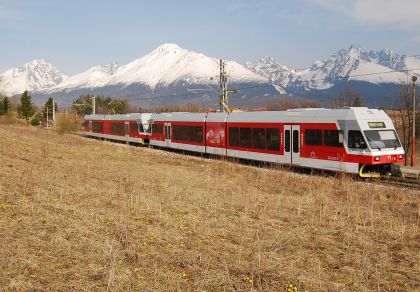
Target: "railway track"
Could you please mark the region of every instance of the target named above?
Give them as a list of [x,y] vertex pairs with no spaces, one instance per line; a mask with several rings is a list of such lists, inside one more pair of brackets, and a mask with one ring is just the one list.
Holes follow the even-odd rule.
[[371,183],[375,183],[379,184],[386,185],[403,188],[420,190],[420,181],[413,179],[409,179],[398,177],[389,177],[385,178],[379,178],[375,180],[371,180]]

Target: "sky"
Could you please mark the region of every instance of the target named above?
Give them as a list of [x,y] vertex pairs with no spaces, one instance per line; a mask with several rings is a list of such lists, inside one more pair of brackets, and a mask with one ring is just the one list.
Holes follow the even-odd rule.
[[279,63],[296,68],[308,68],[315,60],[327,58],[340,49],[346,49],[356,43],[366,50],[389,48],[401,54],[420,55],[420,0],[230,0],[179,0],[175,1],[157,0],[111,0],[0,0],[0,72],[13,67],[19,67],[32,60],[42,58],[56,66],[62,72],[69,75],[81,72],[95,65],[115,62],[125,64],[143,56],[164,43],[174,43],[185,49],[202,53],[208,56],[241,62],[254,61],[263,56],[271,56]]

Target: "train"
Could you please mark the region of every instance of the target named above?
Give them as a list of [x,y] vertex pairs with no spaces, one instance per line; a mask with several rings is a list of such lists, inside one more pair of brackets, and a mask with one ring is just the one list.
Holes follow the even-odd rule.
[[341,109],[314,108],[292,109],[284,111],[216,112],[198,113],[182,112],[160,113],[138,113],[107,115],[88,115],[84,117],[83,129],[85,136],[121,142],[157,147],[271,163],[296,167],[356,174],[362,177],[370,177],[388,174],[393,163],[403,163],[405,159],[404,151],[391,118],[382,110],[363,107],[350,107]]

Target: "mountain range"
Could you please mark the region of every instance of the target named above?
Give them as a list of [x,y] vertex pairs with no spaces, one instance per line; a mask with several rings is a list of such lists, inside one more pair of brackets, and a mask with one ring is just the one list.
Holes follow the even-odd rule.
[[[174,44],[164,44],[148,54],[125,65],[120,65],[116,62],[105,65],[97,65],[81,73],[70,76],[64,74],[43,59],[34,60],[18,68],[9,69],[0,75],[0,93],[9,96],[19,95],[25,90],[29,91],[34,98],[35,103],[42,104],[48,96],[52,96],[62,105],[67,106],[79,95],[88,93],[106,95],[127,100],[134,104],[145,106],[192,102],[202,103],[211,106],[217,105],[219,70],[219,60],[199,53],[186,50]],[[369,106],[391,104],[398,95],[400,84],[411,80],[411,74],[420,72],[420,58],[416,56],[401,55],[389,49],[367,52],[355,44],[346,50],[342,49],[326,60],[314,62],[309,68],[303,69],[292,68],[279,63],[271,57],[263,57],[256,61],[243,64],[233,61],[226,61],[225,66],[229,79],[229,88],[239,89],[231,101],[236,105],[261,105],[280,96],[292,98],[308,98],[328,103],[331,96],[350,84],[355,88]]]

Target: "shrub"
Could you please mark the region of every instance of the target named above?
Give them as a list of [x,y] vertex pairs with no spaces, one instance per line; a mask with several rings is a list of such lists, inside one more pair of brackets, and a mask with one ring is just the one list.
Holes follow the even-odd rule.
[[74,115],[58,115],[57,118],[56,131],[60,134],[75,132],[80,129],[79,128],[79,124]]
[[32,118],[30,122],[32,126],[38,126],[42,123],[40,121],[37,117],[33,117],[35,118]]

